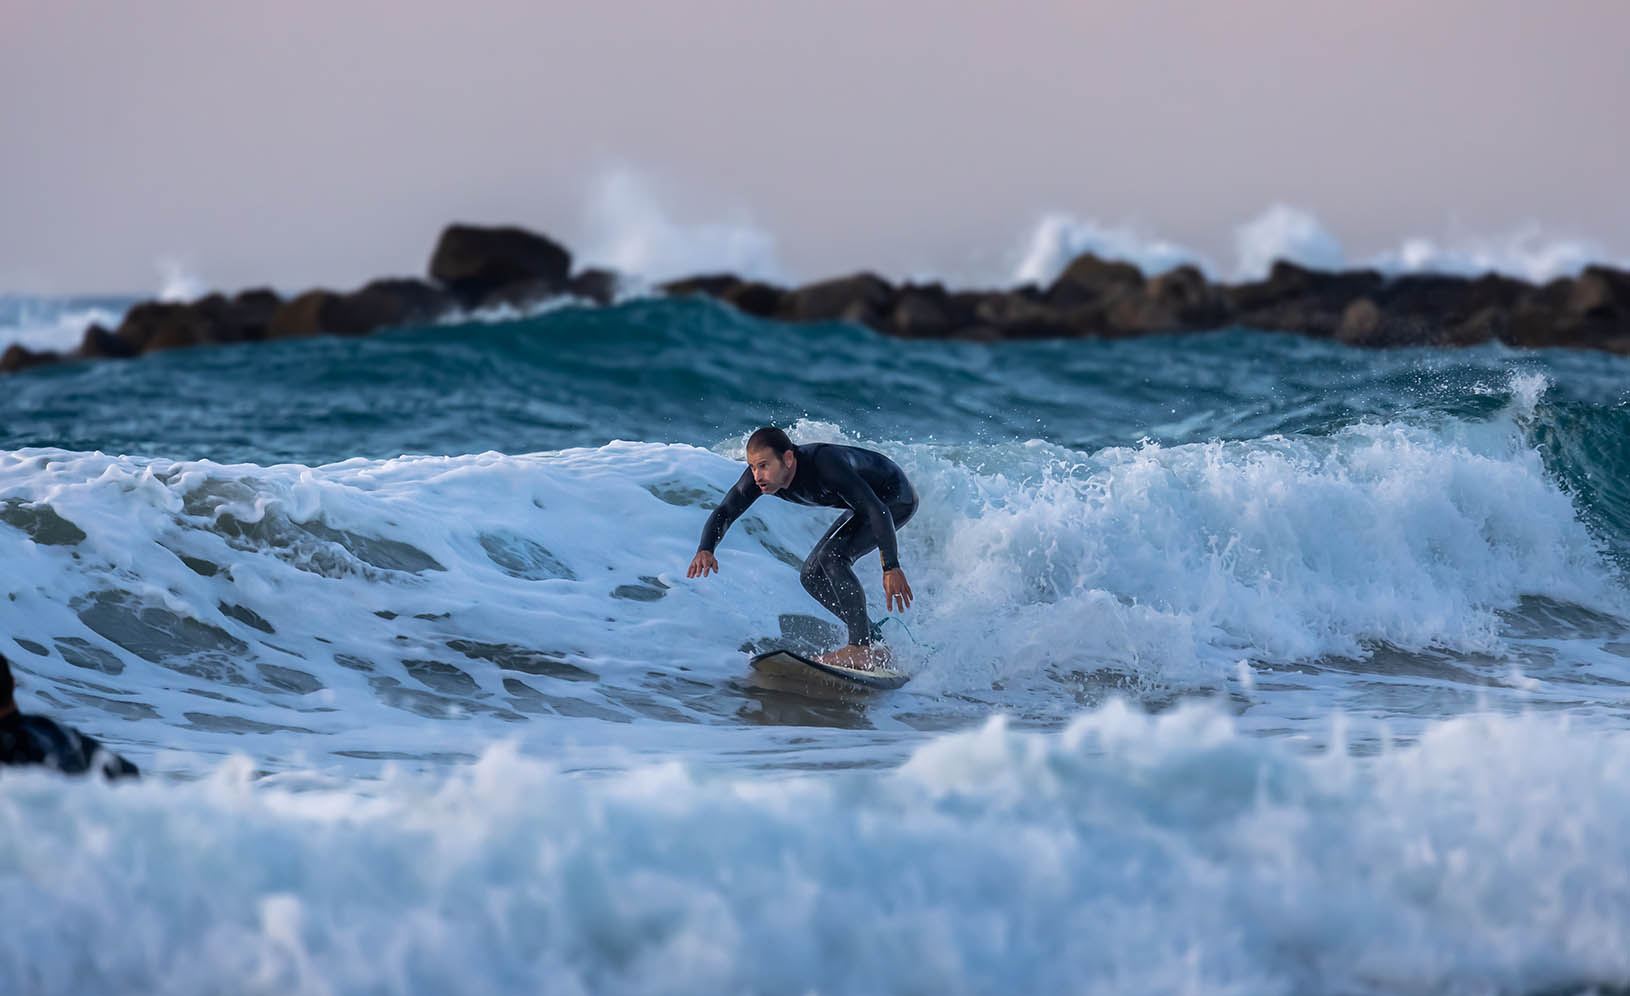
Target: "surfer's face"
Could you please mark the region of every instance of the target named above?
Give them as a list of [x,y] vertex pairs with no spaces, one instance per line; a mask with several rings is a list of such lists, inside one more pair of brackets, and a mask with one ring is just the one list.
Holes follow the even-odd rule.
[[755,481],[764,494],[772,494],[788,485],[794,475],[796,458],[791,451],[779,458],[772,449],[750,449],[747,454],[747,460]]

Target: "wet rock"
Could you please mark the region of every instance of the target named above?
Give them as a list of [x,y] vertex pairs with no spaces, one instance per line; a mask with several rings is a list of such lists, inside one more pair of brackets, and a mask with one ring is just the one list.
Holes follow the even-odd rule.
[[658,291],[670,296],[693,296],[697,295],[718,298],[723,298],[726,293],[744,285],[745,281],[732,274],[723,273],[697,275],[658,285]]
[[948,335],[971,318],[974,308],[959,308],[942,285],[936,283],[928,285],[908,285],[902,288],[894,305],[884,324],[885,330],[903,338],[940,338]]
[[574,297],[590,301],[603,306],[613,304],[621,288],[621,276],[614,271],[597,268],[589,268],[578,272],[570,280],[568,291]]
[[721,299],[733,305],[745,313],[763,318],[775,317],[785,305],[787,292],[781,288],[757,281],[736,284],[720,295]]
[[[269,324],[282,302],[275,293],[267,289],[254,289],[229,298],[216,292],[191,303],[150,301],[138,304],[126,315],[115,335],[131,349],[138,352],[258,340],[267,337]],[[82,342],[82,349],[91,344]]]
[[137,355],[137,350],[133,345],[110,330],[99,324],[92,324],[86,331],[76,352],[78,356],[85,358],[127,358]]
[[308,291],[279,306],[268,320],[265,335],[274,338],[307,337],[322,334],[363,335],[385,328],[401,327],[431,322],[451,308],[454,300],[447,293],[424,282],[412,279],[394,278],[373,281],[357,291],[344,294],[322,289]]
[[288,338],[316,336],[326,331],[325,315],[339,295],[331,291],[318,289],[306,291],[281,305],[269,321],[267,333],[269,338]]
[[430,261],[429,274],[463,303],[473,305],[494,291],[508,284],[549,285],[559,294],[568,290],[572,256],[566,249],[544,236],[516,227],[489,227],[455,224],[447,227],[441,234]]
[[840,320],[878,326],[893,304],[896,290],[889,284],[872,273],[859,273],[796,288],[788,293],[778,313],[778,317],[795,321],[821,321]]
[[52,351],[33,351],[19,344],[11,344],[0,355],[0,372],[13,372],[58,363],[62,358],[60,354]]
[[1046,299],[1052,305],[1065,307],[1098,301],[1103,298],[1141,290],[1144,283],[1144,276],[1137,267],[1127,263],[1105,260],[1088,251],[1075,258],[1047,290]]
[[423,281],[405,278],[392,278],[372,281],[356,292],[339,297],[329,318],[331,324],[324,330],[340,334],[363,334],[384,328],[396,328],[433,322],[453,306],[453,298],[444,291]]

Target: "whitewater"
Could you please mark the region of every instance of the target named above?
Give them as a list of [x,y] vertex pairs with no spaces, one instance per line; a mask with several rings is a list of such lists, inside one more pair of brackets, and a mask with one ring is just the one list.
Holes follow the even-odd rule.
[[[1625,358],[1504,349],[1366,351],[1244,329],[1116,342],[898,343],[853,326],[764,323],[707,301],[643,299],[344,338],[228,346],[20,372],[0,400],[0,647],[17,671],[21,706],[76,725],[142,765],[142,782],[107,786],[15,769],[0,774],[0,986],[9,992],[847,992],[1550,993],[1630,986],[1630,805],[1630,488]],[[834,628],[798,583],[798,566],[832,514],[763,499],[724,538],[717,577],[684,578],[707,512],[739,473],[746,434],[771,422],[800,442],[837,441],[879,449],[906,469],[923,501],[899,542],[917,602],[884,627],[911,683],[860,701],[818,701],[755,687],[746,660],[756,645]],[[17,320],[34,328],[109,303],[74,299]],[[877,563],[856,567],[881,618]]]

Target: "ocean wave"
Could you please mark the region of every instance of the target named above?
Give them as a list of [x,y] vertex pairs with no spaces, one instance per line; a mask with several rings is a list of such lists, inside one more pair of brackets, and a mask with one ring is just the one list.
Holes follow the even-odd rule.
[[746,780],[669,762],[586,779],[500,746],[454,772],[338,787],[305,777],[255,781],[250,762],[229,760],[198,781],[87,788],[45,774],[8,775],[0,809],[7,844],[0,855],[0,978],[7,990],[43,994],[94,991],[338,993],[811,991],[816,992],[1554,992],[1630,983],[1630,888],[1621,867],[1630,829],[1621,800],[1630,788],[1630,741],[1544,717],[1472,717],[1434,723],[1417,744],[1358,759],[1340,746],[1311,756],[1244,735],[1216,708],[1190,706],[1154,718],[1111,703],[1050,736],[1016,731],[1004,720],[928,743],[897,771]]
[[[739,473],[739,437],[713,451],[688,445],[622,442],[541,454],[353,459],[325,466],[224,464],[38,450],[0,454],[0,549],[19,580],[0,608],[0,629],[19,643],[26,688],[79,717],[151,717],[174,745],[221,754],[249,732],[280,765],[302,753],[423,755],[456,748],[466,725],[492,735],[537,716],[601,722],[735,726],[756,704],[741,689],[744,643],[780,632],[782,613],[822,614],[798,584],[798,565],[832,517],[764,500],[737,523],[719,552],[723,573],[702,583],[683,576],[707,511]],[[1270,670],[1334,657],[1367,658],[1375,648],[1492,656],[1501,677],[1512,670],[1510,616],[1533,600],[1607,618],[1630,614],[1602,546],[1509,416],[1482,423],[1362,423],[1327,435],[1080,451],[1050,443],[944,444],[856,440],[834,425],[807,420],[792,427],[796,439],[859,441],[880,448],[907,468],[924,501],[900,541],[919,599],[895,645],[917,679],[890,701],[833,723],[956,726],[1003,708],[1057,721],[1080,701],[1119,688],[1150,696],[1231,688],[1241,661]],[[1518,656],[1529,680],[1571,680],[1572,669]],[[877,591],[876,564],[861,563],[862,584]],[[1541,626],[1541,639],[1579,635]]]

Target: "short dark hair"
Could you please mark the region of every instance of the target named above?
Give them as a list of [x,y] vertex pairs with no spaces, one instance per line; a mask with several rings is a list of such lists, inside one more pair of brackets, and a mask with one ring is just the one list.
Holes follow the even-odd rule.
[[778,458],[783,456],[794,449],[794,445],[784,431],[772,426],[766,426],[758,429],[748,438],[745,448],[748,452],[757,449],[771,449]]
[[10,669],[9,664],[4,655],[0,653],[0,708],[13,701],[15,685],[13,676]]

